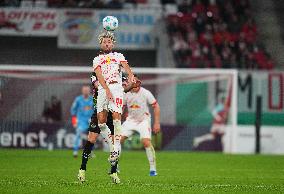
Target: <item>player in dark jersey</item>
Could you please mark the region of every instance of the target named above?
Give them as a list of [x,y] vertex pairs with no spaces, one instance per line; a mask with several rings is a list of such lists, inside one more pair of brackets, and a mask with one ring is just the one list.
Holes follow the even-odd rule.
[[[98,90],[97,89],[97,84],[98,84],[95,73],[93,71],[91,78],[91,80],[93,88],[93,96],[94,112],[91,118],[91,121],[89,125],[88,131],[89,131],[88,135],[88,139],[84,147],[82,158],[81,166],[78,175],[78,180],[82,182],[86,181],[85,180],[85,174],[87,163],[91,153],[93,147],[100,133],[101,132],[99,126],[98,128],[98,123],[96,107]],[[112,114],[108,114],[107,121],[107,125],[111,131],[112,136],[114,132],[113,120],[112,117]],[[124,92],[128,92],[129,91],[138,84],[141,82],[137,82],[137,84],[133,83],[134,84],[126,85],[124,83]],[[110,174],[117,173],[117,168],[118,162],[115,163],[117,164],[111,166]],[[118,181],[117,179],[115,183],[119,183],[119,179]],[[125,77],[122,79],[126,79]],[[104,141],[106,141],[105,138]]]

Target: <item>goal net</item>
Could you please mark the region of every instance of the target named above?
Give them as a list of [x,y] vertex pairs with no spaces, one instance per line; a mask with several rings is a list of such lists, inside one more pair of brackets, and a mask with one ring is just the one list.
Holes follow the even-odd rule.
[[[157,148],[165,150],[194,150],[217,151],[228,150],[230,145],[224,146],[222,142],[228,128],[233,128],[237,123],[237,71],[233,70],[198,69],[174,69],[152,68],[133,68],[134,71],[142,81],[142,86],[151,91],[158,101],[161,108],[161,123],[162,133],[153,136],[153,142]],[[70,107],[76,96],[80,95],[82,85],[90,83],[91,68],[86,67],[32,66],[9,66],[1,65],[0,70],[0,103],[1,108],[0,117],[0,134],[0,147],[47,147],[51,145],[56,148],[71,148],[75,131],[71,124]],[[140,148],[139,136],[135,135],[125,147],[135,149]],[[96,145],[100,148],[104,145]]]

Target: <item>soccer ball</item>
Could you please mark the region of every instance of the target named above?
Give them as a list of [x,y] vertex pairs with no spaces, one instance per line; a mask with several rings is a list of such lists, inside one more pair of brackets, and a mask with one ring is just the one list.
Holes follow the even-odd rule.
[[112,16],[106,16],[103,20],[103,26],[105,30],[110,31],[115,31],[113,30],[117,29],[118,25],[118,19],[116,17]]

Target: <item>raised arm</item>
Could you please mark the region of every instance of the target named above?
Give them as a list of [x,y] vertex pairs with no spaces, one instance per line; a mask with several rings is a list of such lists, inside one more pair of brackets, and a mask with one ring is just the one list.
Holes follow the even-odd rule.
[[133,83],[135,83],[135,80],[134,75],[130,67],[129,66],[127,61],[121,61],[120,63],[121,65],[124,69],[128,75],[129,81]]

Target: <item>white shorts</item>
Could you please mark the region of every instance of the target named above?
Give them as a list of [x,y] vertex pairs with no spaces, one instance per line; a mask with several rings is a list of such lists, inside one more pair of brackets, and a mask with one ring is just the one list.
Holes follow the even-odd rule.
[[128,119],[122,124],[122,130],[121,135],[123,136],[130,137],[136,130],[140,135],[140,139],[147,138],[151,139],[151,119],[149,118],[147,118],[142,121],[143,122],[138,122]]
[[97,103],[97,113],[101,112],[104,110],[108,111],[115,112],[122,114],[123,102],[123,94],[124,90],[122,86],[118,84],[111,84],[108,86],[113,96],[114,100],[114,103],[113,101],[109,101],[106,95],[106,93],[105,89],[102,89],[98,90]]

